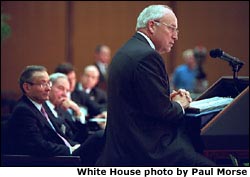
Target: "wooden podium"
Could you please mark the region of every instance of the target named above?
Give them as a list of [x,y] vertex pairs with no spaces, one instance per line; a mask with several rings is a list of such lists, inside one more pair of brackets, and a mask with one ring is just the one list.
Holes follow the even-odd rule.
[[210,87],[200,96],[195,100],[200,100],[217,96],[224,97],[231,97],[235,99],[232,102],[220,111],[211,114],[199,116],[200,122],[204,119],[210,116],[209,121],[201,127],[200,131],[201,139],[204,145],[203,149],[206,156],[220,164],[227,165],[226,160],[230,163],[229,154],[231,154],[238,158],[242,161],[249,161],[249,77],[239,77],[235,79],[226,76],[221,78],[217,81]]

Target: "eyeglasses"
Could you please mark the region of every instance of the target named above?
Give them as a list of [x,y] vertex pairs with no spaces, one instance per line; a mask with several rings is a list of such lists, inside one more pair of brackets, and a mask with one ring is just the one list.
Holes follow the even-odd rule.
[[36,83],[29,82],[27,81],[28,84],[33,85],[38,85],[42,88],[51,87],[52,86],[52,82]]
[[154,19],[154,22],[156,22],[156,23],[165,25],[168,29],[170,29],[171,32],[174,33],[178,34],[179,32],[180,31],[176,28],[163,22],[156,21]]

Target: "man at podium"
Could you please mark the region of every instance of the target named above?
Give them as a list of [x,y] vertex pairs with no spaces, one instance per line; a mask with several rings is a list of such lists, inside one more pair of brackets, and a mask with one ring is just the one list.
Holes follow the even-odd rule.
[[214,166],[215,164],[200,154],[196,152],[188,136],[185,132],[185,128],[184,109],[191,103],[190,93],[184,90],[179,90],[171,94],[170,93],[168,76],[166,70],[161,54],[165,53],[170,51],[174,43],[178,38],[177,19],[173,11],[167,5],[151,5],[144,9],[140,14],[137,20],[136,32],[132,38],[116,53],[109,67],[108,90],[108,111],[106,133],[106,143],[103,152],[96,165],[99,166]]

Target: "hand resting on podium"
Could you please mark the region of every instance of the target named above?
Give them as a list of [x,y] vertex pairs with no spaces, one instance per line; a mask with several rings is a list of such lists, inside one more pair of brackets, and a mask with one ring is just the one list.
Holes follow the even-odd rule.
[[192,99],[189,92],[184,89],[180,89],[177,91],[173,90],[173,91],[170,95],[170,99],[173,101],[175,101],[179,103],[184,109],[188,107],[189,107],[189,105],[192,101]]

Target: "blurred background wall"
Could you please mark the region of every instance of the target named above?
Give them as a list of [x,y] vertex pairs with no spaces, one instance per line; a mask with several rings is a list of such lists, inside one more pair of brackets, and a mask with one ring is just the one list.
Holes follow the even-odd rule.
[[178,24],[180,31],[178,40],[170,53],[163,56],[166,62],[166,67],[169,74],[173,72],[176,66],[183,63],[181,56],[183,51],[188,48],[193,48],[198,45],[205,46],[208,52],[204,67],[210,85],[217,81],[220,77],[234,74],[227,62],[217,59],[212,59],[209,55],[210,50],[216,48],[221,48],[226,52],[242,60],[245,64],[238,74],[241,76],[249,76],[249,1],[234,1],[230,2],[222,1],[201,1],[197,2],[169,1],[99,1],[57,1],[59,2],[47,1],[42,2],[36,1],[10,1],[1,1],[2,13],[8,14],[10,18],[7,22],[11,27],[11,36],[1,42],[1,95],[11,92],[17,95],[20,94],[18,83],[18,78],[23,68],[27,65],[45,65],[48,69],[49,73],[52,73],[57,65],[62,62],[69,62],[73,63],[77,70],[78,79],[80,74],[85,66],[94,62],[93,55],[96,44],[107,44],[112,49],[112,57],[120,46],[129,38],[134,34],[137,17],[142,9],[151,4],[166,4],[172,7],[178,18]]

